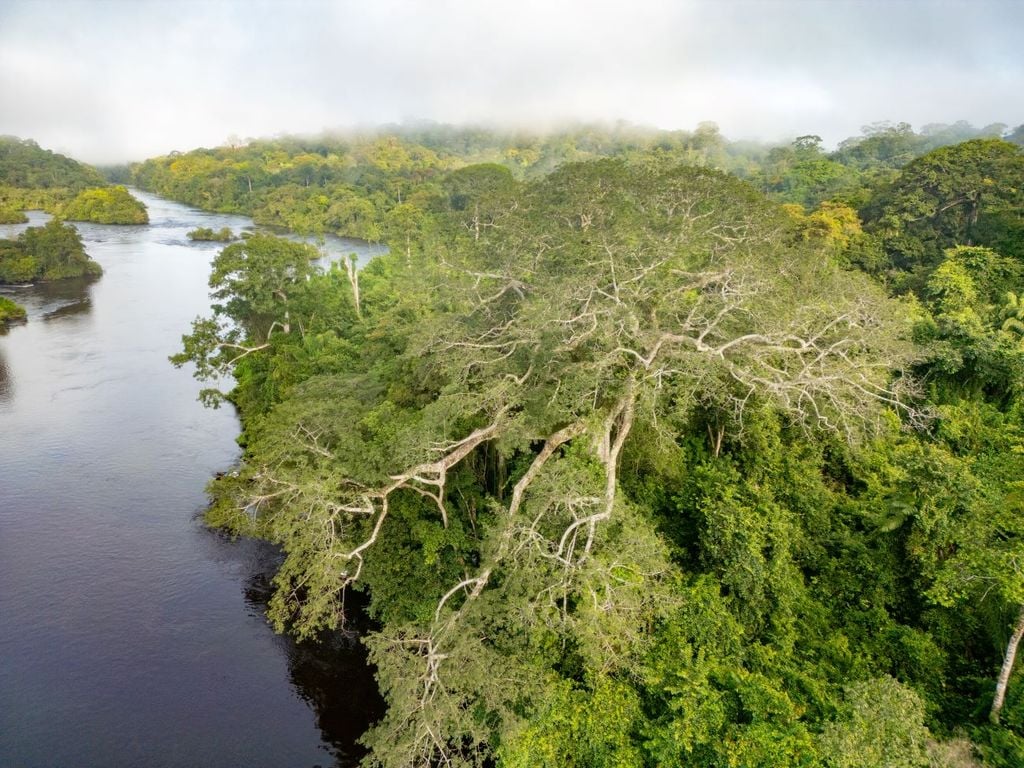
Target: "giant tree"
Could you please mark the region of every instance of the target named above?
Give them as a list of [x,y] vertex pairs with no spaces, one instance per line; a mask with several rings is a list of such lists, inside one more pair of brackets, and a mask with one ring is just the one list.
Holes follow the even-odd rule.
[[943,249],[957,245],[1001,245],[1008,227],[1019,233],[1019,224],[1003,218],[1004,214],[1017,208],[1024,199],[1024,154],[1018,146],[996,139],[977,139],[935,150],[909,163],[892,184],[880,190],[864,211],[866,220],[883,236],[895,266],[902,269],[911,269],[920,262],[931,266],[940,261]]

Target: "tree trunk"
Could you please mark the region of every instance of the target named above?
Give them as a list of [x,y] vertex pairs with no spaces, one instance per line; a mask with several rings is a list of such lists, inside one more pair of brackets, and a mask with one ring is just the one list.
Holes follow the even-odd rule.
[[357,318],[361,319],[361,309],[358,271],[356,267],[356,258],[355,254],[351,254],[348,260],[343,260],[348,278],[352,289],[355,308]]
[[719,458],[724,437],[724,426],[717,424],[713,427],[708,423],[707,428],[711,449],[715,458]]
[[973,233],[979,217],[980,205],[980,192],[977,197],[971,199],[969,208],[967,232],[967,246],[973,246]]
[[990,713],[990,719],[992,723],[998,725],[1000,712],[1003,706],[1009,678],[1012,671],[1018,646],[1024,634],[1024,606],[1021,605],[1016,624],[1009,640],[997,682],[995,695]]

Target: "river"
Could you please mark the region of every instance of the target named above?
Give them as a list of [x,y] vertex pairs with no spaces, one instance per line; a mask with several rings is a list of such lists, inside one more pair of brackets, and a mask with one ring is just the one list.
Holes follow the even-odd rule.
[[[27,308],[29,320],[0,334],[0,765],[6,768],[177,767],[278,768],[355,765],[360,753],[354,742],[381,707],[360,643],[340,637],[318,645],[299,645],[273,633],[262,616],[276,552],[258,541],[231,541],[204,528],[197,517],[204,507],[206,480],[236,463],[238,423],[232,409],[206,410],[195,399],[201,384],[167,362],[195,315],[208,313],[207,279],[211,260],[221,245],[189,243],[185,232],[199,226],[242,230],[253,226],[248,218],[206,213],[144,193],[136,193],[149,208],[149,226],[77,225],[88,253],[103,266],[104,276],[93,282],[73,280],[1,291]],[[335,253],[356,251],[364,261],[372,254],[365,244],[333,239],[327,245]],[[0,226],[0,237],[10,237],[24,226]],[[32,224],[46,219],[33,212]]]

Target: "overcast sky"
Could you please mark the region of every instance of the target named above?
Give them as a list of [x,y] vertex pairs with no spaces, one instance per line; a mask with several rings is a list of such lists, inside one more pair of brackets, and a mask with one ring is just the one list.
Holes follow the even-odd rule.
[[817,132],[830,145],[875,121],[1003,123],[1024,124],[1024,0],[607,0],[394,0],[261,2],[257,0],[0,0],[0,133],[32,138],[42,145],[91,162],[122,161],[223,143],[228,136],[251,137],[421,119],[543,127],[565,120],[622,120],[655,127],[691,129],[704,120],[717,121],[726,137],[776,139]]

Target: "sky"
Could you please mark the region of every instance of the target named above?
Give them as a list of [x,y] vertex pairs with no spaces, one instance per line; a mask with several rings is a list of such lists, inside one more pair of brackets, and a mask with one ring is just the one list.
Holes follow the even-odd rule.
[[874,121],[907,121],[916,127],[965,119],[977,125],[1024,123],[1024,0],[373,0],[0,0],[0,134],[31,138],[43,146],[94,163],[120,162],[226,143],[227,139],[317,132],[417,120],[547,129],[569,121],[622,121],[663,129],[693,129],[700,121],[715,121],[727,138],[776,141],[818,133],[830,147]]

